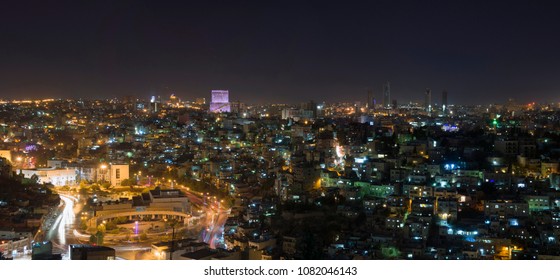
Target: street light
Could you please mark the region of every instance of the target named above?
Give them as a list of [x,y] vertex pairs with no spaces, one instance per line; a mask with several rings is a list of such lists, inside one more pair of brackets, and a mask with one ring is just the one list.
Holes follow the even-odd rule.
[[[39,228],[36,234],[34,239],[35,241],[39,241],[42,240],[42,230],[40,229]],[[4,241],[3,242],[4,244]]]

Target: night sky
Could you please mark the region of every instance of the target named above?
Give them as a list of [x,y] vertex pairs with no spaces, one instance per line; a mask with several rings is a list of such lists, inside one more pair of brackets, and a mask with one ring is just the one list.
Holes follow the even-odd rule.
[[434,101],[439,103],[442,89],[448,89],[450,103],[471,104],[504,103],[509,97],[521,102],[560,102],[560,7],[535,1],[240,1],[18,1],[3,2],[0,6],[0,98],[107,98],[131,95],[146,99],[155,94],[168,96],[171,91],[184,100],[210,96],[210,89],[230,89],[230,99],[250,103],[276,102],[297,103],[308,101],[365,101],[368,87],[372,89],[380,101],[384,81],[391,81],[392,96],[399,104],[411,101],[423,101],[423,91],[428,87],[432,89]]

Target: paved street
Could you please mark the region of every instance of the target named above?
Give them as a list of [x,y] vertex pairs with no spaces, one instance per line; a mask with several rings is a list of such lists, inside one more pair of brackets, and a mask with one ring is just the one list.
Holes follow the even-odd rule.
[[[60,194],[61,199],[64,205],[63,209],[58,217],[53,217],[52,226],[45,232],[43,240],[50,240],[53,244],[53,252],[62,254],[64,260],[69,258],[68,247],[71,244],[87,243],[90,235],[85,233],[81,233],[77,230],[78,222],[76,216],[84,206],[76,198],[70,195]],[[209,243],[211,248],[215,248],[222,241],[223,235],[223,228],[228,216],[228,212],[217,207],[218,203],[209,203],[199,196],[183,188],[192,203],[202,211],[205,215],[201,222],[200,226],[202,230],[199,237],[205,242]],[[138,259],[156,259],[150,252],[150,245],[153,240],[144,242],[132,242],[128,243],[120,241],[118,237],[108,235],[106,241],[106,245],[116,249],[117,259],[137,260]],[[152,238],[157,238],[157,234],[148,234]]]

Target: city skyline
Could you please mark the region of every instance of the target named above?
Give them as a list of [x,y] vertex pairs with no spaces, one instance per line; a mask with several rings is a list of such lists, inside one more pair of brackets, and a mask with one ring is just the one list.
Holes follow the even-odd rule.
[[394,102],[376,106],[374,111],[368,104],[303,102],[298,107],[278,106],[247,106],[231,100],[227,89],[213,90],[210,106],[201,106],[202,102],[182,103],[176,98],[151,98],[149,102],[135,102],[131,100],[76,100],[0,101],[0,259],[33,259],[65,260],[84,259],[171,260],[190,259],[245,260],[390,259],[459,260],[560,259],[560,133],[560,107],[508,103],[502,106],[446,106],[446,92],[441,93],[442,106],[429,106],[439,95],[426,88],[424,104],[395,108]]
[[341,97],[348,101],[367,101],[369,90],[379,104],[383,97],[383,87],[386,80],[391,83],[391,102],[395,99],[400,103],[423,102],[425,88],[431,88],[437,97],[444,89],[449,92],[449,104],[480,104],[503,103],[511,97],[520,103],[556,103],[560,86],[556,83],[559,40],[553,35],[560,22],[549,7],[517,1],[507,3],[463,2],[455,3],[437,2],[428,4],[409,1],[364,3],[345,5],[317,2],[303,2],[261,3],[248,1],[246,6],[228,3],[159,3],[148,1],[97,2],[85,4],[70,2],[45,3],[32,1],[24,3],[10,3],[0,12],[2,40],[0,58],[4,62],[0,69],[3,80],[0,90],[3,98],[111,98],[132,95],[141,97],[174,93],[180,98],[193,100],[197,97],[208,97],[211,89],[226,88],[231,91],[232,99],[248,103],[296,103],[310,100],[334,102]]

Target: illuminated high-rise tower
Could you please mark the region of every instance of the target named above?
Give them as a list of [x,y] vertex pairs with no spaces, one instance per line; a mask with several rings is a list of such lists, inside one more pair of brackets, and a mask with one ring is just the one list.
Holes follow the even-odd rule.
[[212,90],[211,95],[210,112],[213,113],[231,112],[231,106],[229,102],[229,91],[227,90]]
[[448,93],[447,90],[444,90],[442,93],[442,102],[441,100],[442,108],[442,112],[445,113],[448,107],[447,100]]
[[150,103],[150,109],[155,113],[159,112],[160,109],[161,111],[161,96],[151,96]]
[[386,81],[383,88],[383,107],[386,108],[390,107],[391,105],[390,87],[390,82],[388,81]]
[[430,113],[432,109],[431,100],[431,90],[428,88],[426,88],[425,95],[425,102],[424,104],[426,112]]

